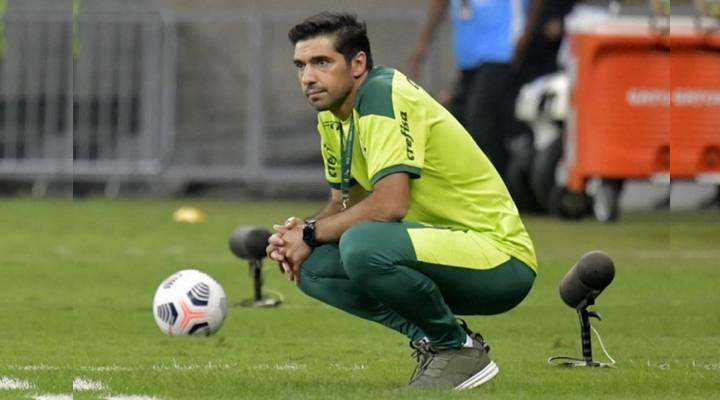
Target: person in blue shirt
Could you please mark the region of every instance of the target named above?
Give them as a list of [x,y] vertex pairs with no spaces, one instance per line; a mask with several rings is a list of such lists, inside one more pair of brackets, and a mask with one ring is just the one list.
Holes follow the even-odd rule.
[[435,33],[448,12],[452,23],[454,52],[460,76],[449,105],[450,111],[467,129],[501,174],[505,172],[509,159],[507,143],[515,135],[522,131],[522,127],[514,116],[514,104],[519,85],[514,76],[523,61],[524,54],[540,12],[542,0],[431,0],[427,22],[422,30],[409,62],[409,76],[414,79],[418,78],[420,66],[424,60]]

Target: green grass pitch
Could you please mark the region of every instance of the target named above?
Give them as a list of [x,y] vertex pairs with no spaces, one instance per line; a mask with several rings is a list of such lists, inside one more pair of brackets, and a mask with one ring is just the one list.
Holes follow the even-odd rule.
[[[129,200],[88,200],[82,201],[7,199],[0,202],[0,399],[31,399],[50,394],[72,396],[76,399],[103,399],[121,395],[168,400],[195,399],[343,399],[708,399],[717,395],[720,384],[720,222],[719,214],[625,214],[617,224],[601,224],[591,221],[567,222],[528,216],[524,222],[533,236],[541,265],[536,285],[527,299],[513,311],[500,316],[468,318],[469,324],[487,338],[501,373],[488,384],[467,392],[417,392],[403,388],[414,366],[406,340],[383,327],[351,317],[304,296],[269,263],[265,265],[266,289],[282,292],[287,302],[275,310],[232,308],[220,333],[208,338],[165,337],[155,325],[150,308],[154,291],[161,280],[176,270],[192,267],[207,271],[224,286],[230,305],[253,294],[247,265],[231,256],[226,241],[233,228],[244,223],[269,227],[291,215],[308,216],[321,205],[313,202],[237,202],[210,200],[175,201]],[[603,249],[614,258],[617,270],[615,280],[597,300],[603,321],[594,323],[618,366],[613,369],[568,369],[547,365],[549,355],[580,355],[577,315],[560,301],[556,286],[563,275],[586,250]],[[209,215],[206,223],[191,225],[174,223],[170,215],[184,204],[199,207]],[[594,357],[604,360],[598,341],[594,341]],[[73,390],[73,380],[77,389],[95,385],[94,390]]]

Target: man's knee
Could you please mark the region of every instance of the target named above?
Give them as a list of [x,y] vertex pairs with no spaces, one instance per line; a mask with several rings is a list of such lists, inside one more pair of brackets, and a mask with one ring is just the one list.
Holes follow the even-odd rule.
[[389,268],[398,263],[404,261],[406,251],[405,241],[399,238],[405,237],[404,227],[396,223],[387,223],[374,222],[354,225],[343,234],[339,243],[340,256],[346,272],[350,278],[357,282],[362,282],[379,273],[385,268]]
[[327,293],[327,287],[333,280],[328,278],[339,278],[346,277],[345,273],[340,264],[339,254],[337,250],[337,246],[329,244],[315,248],[311,254],[302,265],[300,272],[300,278],[298,284],[298,288],[308,296],[324,301]]
[[340,265],[340,257],[337,245],[327,244],[315,248],[303,264],[301,270],[301,276],[304,277],[306,276],[311,279],[322,277],[342,278],[346,276],[344,271]]
[[363,224],[358,224],[351,227],[341,236],[339,243],[339,249],[344,268],[349,277],[354,280],[363,278],[367,273],[367,266],[374,255],[375,246],[367,240],[368,236],[374,228],[373,223],[367,223]]

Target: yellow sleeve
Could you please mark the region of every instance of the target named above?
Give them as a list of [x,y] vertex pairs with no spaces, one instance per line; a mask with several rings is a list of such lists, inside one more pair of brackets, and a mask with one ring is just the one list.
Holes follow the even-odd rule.
[[398,172],[406,172],[413,178],[419,178],[424,164],[425,148],[425,137],[424,128],[412,125],[413,120],[408,111],[400,109],[396,113],[396,118],[371,114],[364,116],[359,119],[360,130],[368,167],[368,175],[373,185],[385,176]]

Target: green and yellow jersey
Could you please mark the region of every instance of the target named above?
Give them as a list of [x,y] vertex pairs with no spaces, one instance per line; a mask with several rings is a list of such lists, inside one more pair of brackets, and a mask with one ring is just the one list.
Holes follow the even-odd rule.
[[400,72],[387,67],[376,67],[371,71],[356,94],[353,115],[345,121],[341,121],[328,111],[318,113],[318,128],[320,135],[326,178],[334,188],[339,189],[341,184],[341,159],[351,127],[353,131],[351,171],[352,180],[370,192],[375,183],[387,175],[399,172],[407,173],[411,176],[410,206],[405,221],[480,233],[485,238],[490,238],[497,249],[524,262],[536,271],[537,263],[532,243],[508,191],[496,170],[468,133],[452,115],[421,88]]

